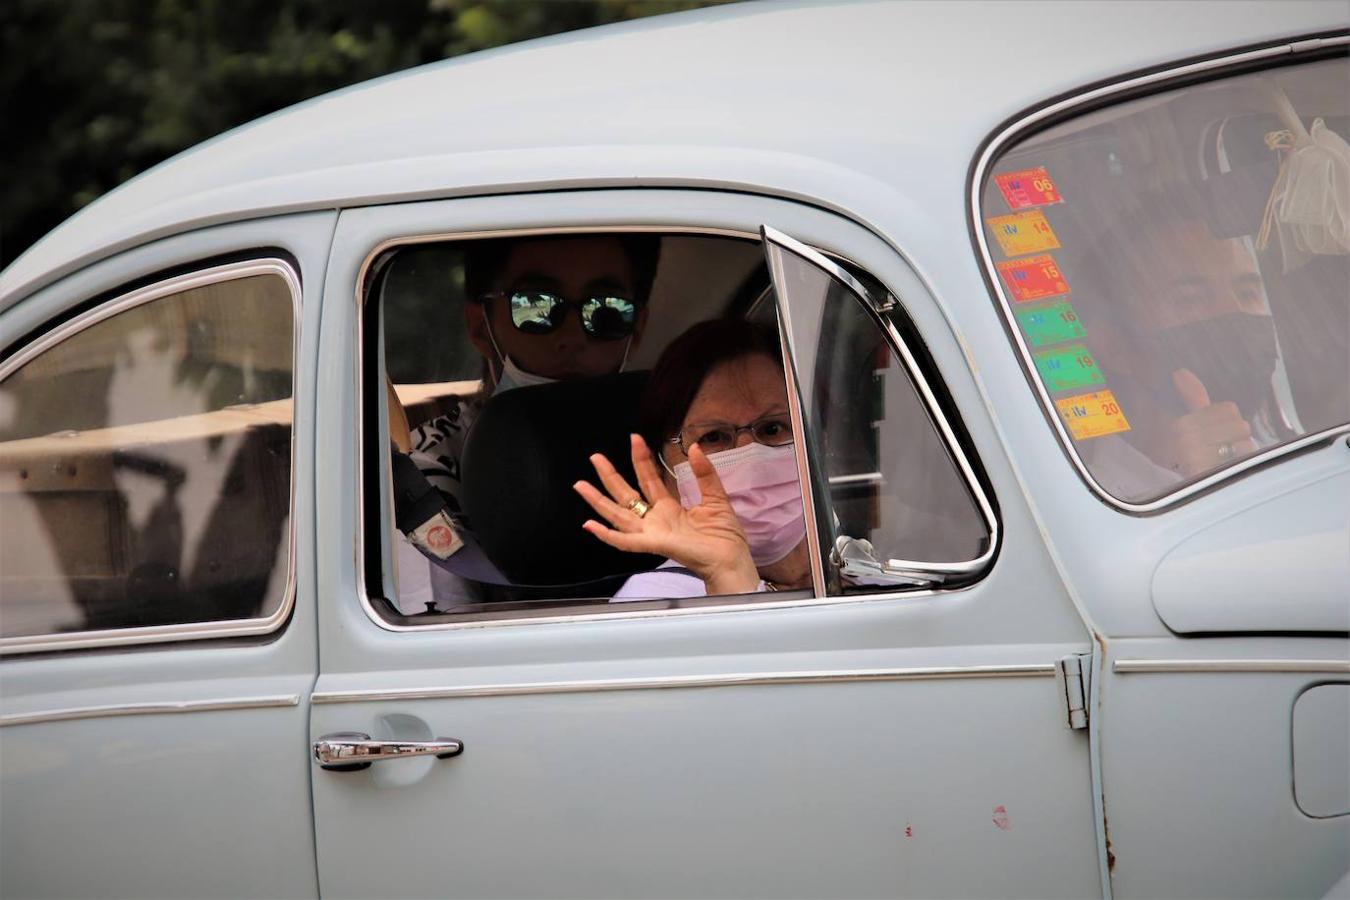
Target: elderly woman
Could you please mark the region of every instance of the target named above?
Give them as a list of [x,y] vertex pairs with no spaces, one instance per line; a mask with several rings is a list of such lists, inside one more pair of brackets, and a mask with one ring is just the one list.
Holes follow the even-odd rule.
[[801,492],[778,339],[772,332],[741,320],[725,319],[698,323],[670,344],[655,366],[642,404],[641,435],[632,435],[632,459],[639,488],[630,487],[601,453],[590,458],[606,494],[584,480],[573,486],[608,525],[590,519],[582,526],[602,541],[621,550],[667,556],[660,568],[632,576],[614,597],[619,600],[719,595],[807,587],[811,583]]

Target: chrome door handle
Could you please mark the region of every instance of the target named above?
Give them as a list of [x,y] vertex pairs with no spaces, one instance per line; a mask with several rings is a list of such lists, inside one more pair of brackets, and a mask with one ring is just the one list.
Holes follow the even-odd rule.
[[367,768],[375,761],[410,757],[434,755],[441,760],[460,755],[463,751],[463,742],[456,740],[443,738],[430,741],[386,741],[372,740],[368,734],[352,732],[325,735],[313,743],[313,756],[322,768],[333,771],[357,771]]

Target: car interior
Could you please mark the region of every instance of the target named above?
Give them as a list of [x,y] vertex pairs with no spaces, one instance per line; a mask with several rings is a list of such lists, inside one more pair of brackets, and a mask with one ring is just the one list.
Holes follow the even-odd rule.
[[[595,515],[570,486],[579,479],[595,480],[589,454],[603,452],[630,483],[634,483],[628,447],[649,369],[670,342],[696,322],[727,316],[774,322],[767,270],[758,240],[673,232],[659,237],[659,261],[648,299],[646,324],[620,372],[520,387],[487,395],[487,361],[467,340],[464,323],[464,254],[467,241],[396,248],[378,263],[372,295],[378,296],[386,372],[412,432],[431,419],[451,412],[467,397],[475,397],[475,418],[464,439],[458,515],[491,565],[486,567],[454,558],[431,578],[433,586],[455,578],[459,590],[452,605],[436,590],[425,610],[393,598],[381,604],[381,612],[396,619],[443,616],[450,606],[461,620],[489,608],[493,618],[585,601],[606,602],[630,574],[655,568],[661,559],[616,551],[581,529],[581,523]],[[705,601],[657,600],[626,604],[625,609],[694,605]],[[385,583],[372,572],[367,584]]]

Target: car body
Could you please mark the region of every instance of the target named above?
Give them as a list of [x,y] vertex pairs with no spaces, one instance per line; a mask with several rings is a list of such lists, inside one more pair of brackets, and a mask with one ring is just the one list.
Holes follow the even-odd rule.
[[[28,408],[40,425],[0,442],[7,552],[1,610],[10,620],[0,664],[0,891],[7,896],[1322,896],[1350,868],[1350,421],[1336,418],[1185,483],[1131,495],[1115,490],[1083,452],[1039,371],[987,219],[1050,206],[993,207],[994,173],[1038,135],[1129,103],[1292,65],[1344,66],[1348,29],[1344,3],[966,4],[740,4],[561,36],[405,72],[310,101],[229,133],[161,165],[85,209],[0,273],[0,385],[60,370]],[[386,602],[397,594],[381,377],[398,366],[377,315],[402,261],[479,239],[563,232],[654,233],[663,239],[660,291],[695,300],[654,306],[637,368],[694,318],[775,302],[789,356],[814,558],[813,588],[764,602],[519,607],[419,618]],[[818,323],[833,304],[875,332],[969,502],[980,548],[945,562],[883,546],[887,565],[836,544],[842,487],[886,474],[827,471],[817,423],[831,420],[811,384],[846,347]],[[314,760],[315,743],[342,733],[407,744],[452,738],[462,753],[380,761],[361,771],[331,771]],[[81,359],[102,358],[125,394],[162,415],[88,402]],[[458,393],[468,371],[395,386],[408,410]],[[68,343],[116,321],[129,323],[104,350]],[[814,278],[833,285],[827,298],[788,287]],[[1340,402],[1335,358],[1321,383]],[[766,251],[772,286],[752,274]],[[124,596],[140,619],[117,619]]]

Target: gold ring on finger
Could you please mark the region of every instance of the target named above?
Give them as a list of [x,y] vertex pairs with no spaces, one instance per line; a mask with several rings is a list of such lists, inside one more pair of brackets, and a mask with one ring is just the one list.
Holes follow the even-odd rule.
[[640,519],[646,516],[649,510],[648,504],[640,497],[636,497],[627,504],[627,508],[632,512]]

